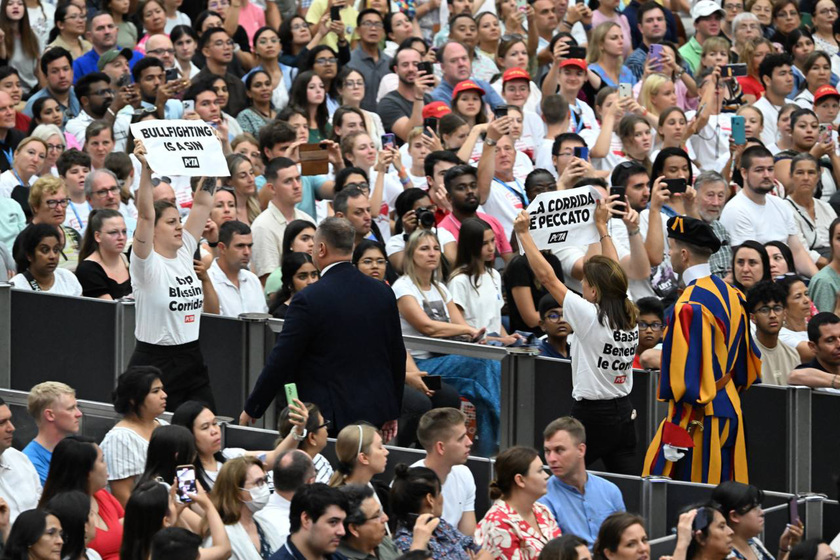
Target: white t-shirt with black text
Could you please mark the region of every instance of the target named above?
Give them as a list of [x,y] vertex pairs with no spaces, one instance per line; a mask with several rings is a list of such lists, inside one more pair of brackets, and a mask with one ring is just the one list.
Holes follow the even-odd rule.
[[563,309],[565,318],[575,331],[577,343],[573,345],[571,350],[574,400],[603,400],[613,399],[628,396],[632,389],[632,364],[638,343],[638,328],[634,326],[632,330],[628,331],[613,329],[605,316],[603,326],[598,319],[598,307],[569,290],[564,300]]
[[182,238],[184,243],[173,259],[168,259],[153,250],[145,260],[133,253],[130,263],[130,272],[133,291],[136,302],[136,319],[135,338],[145,343],[169,346],[184,344],[198,339],[204,298],[202,287],[194,271],[193,256],[199,242],[184,229]]

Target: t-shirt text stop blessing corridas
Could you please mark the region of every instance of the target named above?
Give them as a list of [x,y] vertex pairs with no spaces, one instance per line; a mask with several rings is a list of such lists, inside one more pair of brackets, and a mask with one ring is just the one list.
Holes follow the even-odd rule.
[[573,391],[572,395],[575,400],[606,400],[628,396],[632,389],[632,365],[638,343],[638,328],[634,326],[632,330],[613,329],[605,316],[603,325],[598,322],[598,307],[569,290],[563,303],[564,316],[575,331],[575,342],[571,347],[571,353],[573,380]]

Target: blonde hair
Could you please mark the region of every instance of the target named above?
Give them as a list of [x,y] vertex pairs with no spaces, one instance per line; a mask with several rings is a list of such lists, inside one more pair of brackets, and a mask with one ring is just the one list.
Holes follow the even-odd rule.
[[423,127],[413,127],[409,133],[407,138],[406,143],[410,145],[415,139],[423,134]]
[[39,178],[30,189],[28,201],[31,208],[35,213],[40,207],[44,196],[51,195],[56,193],[63,189],[67,192],[63,179],[50,175]]
[[764,120],[763,113],[757,108],[752,105],[742,105],[736,110],[736,115],[741,115],[745,112],[749,110],[753,111],[757,115],[763,129],[764,124]]
[[704,41],[701,55],[701,59],[712,52],[724,52],[728,53],[731,47],[730,43],[727,39],[717,36],[719,37],[710,37]]
[[210,494],[211,501],[219,513],[224,524],[231,525],[240,521],[242,502],[240,498],[240,491],[244,486],[248,470],[253,466],[257,466],[262,470],[262,463],[254,457],[248,456],[243,456],[226,461],[219,471],[213,490]]
[[337,462],[336,469],[329,482],[329,486],[336,487],[344,486],[348,477],[352,475],[357,463],[359,454],[368,453],[378,431],[372,426],[368,424],[353,424],[345,427],[340,431],[336,440],[335,449]]
[[769,54],[773,54],[774,50],[772,43],[767,39],[761,36],[761,38],[750,40],[745,43],[739,53],[739,62],[746,63],[748,70],[748,74],[757,77],[758,69],[754,62],[754,56],[755,52],[760,45],[764,45],[770,48]]
[[[597,63],[602,54],[602,46],[606,38],[607,34],[612,27],[620,27],[617,23],[610,21],[599,24],[593,31],[588,45],[587,62],[589,64]],[[622,57],[619,57],[619,66],[623,62]]]
[[75,396],[75,391],[72,387],[60,382],[48,381],[35,385],[30,391],[27,400],[27,413],[39,424],[44,410],[48,408],[62,395],[70,395]]
[[666,75],[659,73],[652,73],[646,77],[641,86],[638,100],[640,105],[645,108],[648,112],[658,116],[658,112],[653,106],[652,101],[652,97],[658,94],[663,85],[672,81]]
[[[405,255],[403,262],[404,275],[408,277],[414,285],[420,288],[420,284],[413,259],[414,254],[423,239],[427,237],[431,237],[440,245],[439,241],[436,235],[430,230],[419,228],[411,234],[406,244]],[[431,284],[438,292],[442,299],[446,300],[444,292],[440,285],[438,279],[443,277],[442,266],[442,258],[437,268],[432,274],[431,279]],[[423,293],[422,288],[419,292]]]

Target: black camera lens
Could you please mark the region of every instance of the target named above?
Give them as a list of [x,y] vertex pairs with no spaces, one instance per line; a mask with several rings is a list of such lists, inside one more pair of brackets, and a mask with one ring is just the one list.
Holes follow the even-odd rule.
[[433,212],[425,208],[417,209],[415,213],[419,224],[425,229],[430,229],[435,226],[435,216]]

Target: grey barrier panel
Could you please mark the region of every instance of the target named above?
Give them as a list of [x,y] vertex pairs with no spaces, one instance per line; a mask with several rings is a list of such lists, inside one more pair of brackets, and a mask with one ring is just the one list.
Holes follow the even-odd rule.
[[[10,388],[27,391],[36,384],[47,380],[64,382],[75,388],[79,398],[110,403],[116,373],[120,368],[115,359],[118,343],[117,303],[98,299],[80,298],[17,290],[11,290],[11,309],[14,325],[11,331],[11,377]],[[47,327],[50,332],[49,343],[46,347],[40,335]]]
[[790,446],[786,412],[789,406],[788,391],[782,387],[756,385],[740,395],[743,414],[750,483],[766,490],[790,491],[787,460],[787,451]]
[[642,514],[642,509],[643,479],[637,476],[633,476],[593,471],[588,471],[615,484],[619,489],[625,504],[625,511]]
[[[790,442],[788,449],[788,463],[789,481],[788,490],[797,493],[804,493],[812,491],[812,479],[811,464],[813,460],[812,453],[812,418],[818,418],[812,414],[812,389],[805,387],[788,387],[788,400],[789,398],[787,432]],[[836,455],[831,458],[832,465],[836,462]]]
[[825,500],[823,503],[823,521],[821,529],[824,536],[827,542],[831,541],[837,533],[840,526],[840,503],[836,500]]
[[840,424],[840,395],[815,390],[811,396],[812,414],[814,421],[811,425],[812,442],[811,459],[811,490],[824,494],[833,499],[838,499],[838,476],[840,476],[840,438],[837,434],[837,428]]
[[[804,517],[801,516],[802,506],[801,501],[799,509],[800,515],[806,525],[804,538],[818,538],[823,536],[822,527],[823,529],[824,505],[825,496],[820,494],[810,494],[805,496],[804,505]],[[832,533],[826,537],[832,539],[835,535]]]
[[238,319],[213,315],[203,314],[201,318],[200,345],[204,360],[207,365],[212,389],[216,405],[216,414],[238,418],[244,406],[244,393],[246,385],[247,347],[246,323]]
[[11,314],[11,285],[6,283],[0,283],[0,387],[9,387],[11,382],[11,333],[12,329]]
[[136,345],[135,332],[136,306],[133,300],[132,301],[119,302],[117,315],[119,328],[118,337],[118,351],[117,355],[118,373],[127,369],[129,361]]
[[650,553],[649,557],[652,559],[658,559],[663,556],[670,556],[673,554],[676,544],[676,534],[651,540],[649,541],[650,549]]

